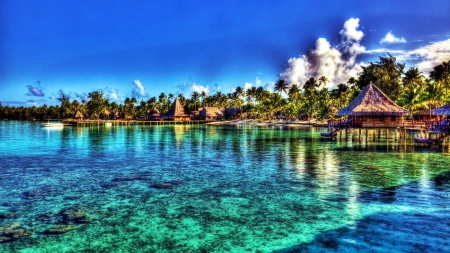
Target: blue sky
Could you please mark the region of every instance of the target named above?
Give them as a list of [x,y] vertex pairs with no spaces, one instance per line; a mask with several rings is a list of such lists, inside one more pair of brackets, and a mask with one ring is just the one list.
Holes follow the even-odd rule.
[[3,104],[27,106],[58,103],[56,99],[61,91],[80,101],[88,92],[101,89],[113,101],[122,102],[125,98],[134,96],[145,100],[162,92],[189,95],[194,91],[206,90],[210,94],[220,91],[226,94],[236,87],[264,86],[269,90],[280,77],[292,82],[302,83],[308,76],[326,75],[332,82],[328,85],[331,89],[359,71],[359,66],[390,52],[409,67],[416,66],[426,74],[435,64],[450,60],[450,1],[269,1],[78,1],[2,0],[0,6],[0,100]]

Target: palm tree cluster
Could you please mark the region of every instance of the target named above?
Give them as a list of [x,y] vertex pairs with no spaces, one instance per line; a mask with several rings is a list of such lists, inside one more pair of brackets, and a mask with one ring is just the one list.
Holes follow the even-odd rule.
[[[219,91],[209,96],[206,91],[194,91],[188,99],[181,94],[177,96],[187,111],[196,111],[203,107],[217,107],[224,108],[228,107],[239,108],[250,118],[271,119],[277,116],[292,118],[316,118],[320,119],[332,117],[337,110],[346,106],[352,101],[365,86],[372,82],[394,101],[409,110],[411,115],[415,109],[430,109],[442,105],[450,101],[450,60],[434,67],[427,79],[418,69],[413,67],[404,72],[404,64],[397,63],[395,57],[389,54],[376,62],[371,62],[366,66],[362,66],[362,72],[358,73],[356,77],[349,78],[347,82],[338,84],[335,89],[328,89],[327,84],[331,82],[325,75],[318,78],[311,77],[303,84],[293,83],[289,84],[283,79],[279,79],[275,84],[273,93],[261,87],[252,87],[246,90],[239,86],[230,93],[225,94]],[[144,119],[151,110],[156,109],[162,113],[167,112],[176,95],[162,93],[157,97],[152,97],[146,101],[142,99],[138,102],[137,98],[125,98],[123,105],[116,102],[110,102],[102,91],[93,91],[88,94],[88,99],[80,102],[76,100],[71,101],[69,96],[61,94],[58,100],[61,106],[19,107],[13,107],[0,104],[0,118],[27,120],[31,119],[68,118],[73,116],[78,110],[87,118],[95,119],[106,118]]]

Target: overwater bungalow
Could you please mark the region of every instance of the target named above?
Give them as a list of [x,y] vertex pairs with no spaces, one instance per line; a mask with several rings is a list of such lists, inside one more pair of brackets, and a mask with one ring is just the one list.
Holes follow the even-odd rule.
[[414,112],[413,113],[414,120],[423,121],[435,120],[437,118],[436,115],[432,114],[432,110],[436,108],[436,107],[431,105],[427,107],[429,108],[424,108],[417,110]]
[[441,116],[448,115],[446,116],[450,115],[450,103],[447,104],[443,106],[432,110],[433,115],[437,115]]
[[185,111],[184,107],[177,97],[169,109],[169,111],[161,116],[162,118],[166,120],[181,121],[189,121],[190,119],[190,115],[188,115]]
[[403,117],[401,117],[409,112],[406,109],[397,105],[376,86],[372,82],[361,91],[361,92],[347,107],[343,108],[337,112],[336,116],[348,116],[347,122],[350,126],[357,127],[365,127],[384,128],[399,127],[403,126]]
[[208,121],[214,121],[220,118],[223,118],[225,114],[225,110],[224,108],[212,107],[204,107],[199,113],[199,118]]
[[84,118],[83,114],[79,111],[77,111],[74,116],[73,118],[76,120],[83,120]]
[[159,120],[161,117],[161,115],[158,109],[154,108],[149,112],[148,116],[147,114],[147,119],[150,120]]

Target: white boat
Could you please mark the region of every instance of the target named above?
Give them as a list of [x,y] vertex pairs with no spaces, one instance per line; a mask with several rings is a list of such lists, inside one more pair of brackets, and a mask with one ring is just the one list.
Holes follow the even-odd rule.
[[60,128],[64,127],[64,124],[62,123],[50,122],[46,122],[48,123],[41,123],[42,128],[43,127],[47,127]]

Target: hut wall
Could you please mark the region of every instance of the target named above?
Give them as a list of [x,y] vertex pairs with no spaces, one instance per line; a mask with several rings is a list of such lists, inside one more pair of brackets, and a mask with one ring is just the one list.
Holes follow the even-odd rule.
[[365,116],[367,117],[362,117],[362,127],[398,127],[403,126],[403,118],[400,116]]
[[174,116],[173,115],[172,120],[177,121],[190,121],[191,119],[189,115],[185,115],[181,116]]

